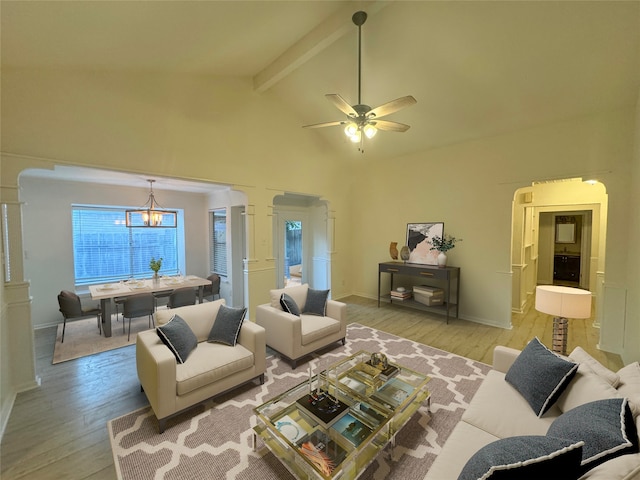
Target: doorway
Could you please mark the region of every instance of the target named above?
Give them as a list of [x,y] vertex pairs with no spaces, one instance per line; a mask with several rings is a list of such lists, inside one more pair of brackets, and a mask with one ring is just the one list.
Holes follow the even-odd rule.
[[300,218],[296,220],[284,220],[284,231],[281,233],[284,240],[284,258],[284,272],[283,284],[284,288],[300,285],[302,284],[303,264],[304,253],[303,244],[303,222]]
[[551,235],[539,241],[546,241],[551,243],[546,250],[554,253],[545,257],[545,264],[541,261],[538,265],[538,283],[566,286],[585,289],[589,289],[590,267],[592,210],[585,211],[569,211],[541,212],[539,218],[540,225],[551,225]]
[[274,197],[274,211],[273,236],[274,254],[276,261],[276,288],[284,288],[307,283],[314,289],[330,289],[330,279],[331,263],[328,236],[328,213],[327,202],[313,196],[288,193]]
[[[597,302],[603,295],[602,288],[605,272],[606,223],[608,202],[605,186],[601,183],[584,182],[580,178],[535,182],[529,187],[518,189],[514,194],[512,224],[512,312],[522,313],[533,298],[536,285],[569,282],[574,286],[590,290]],[[565,268],[558,279],[556,264],[556,255],[560,255],[560,261],[571,255],[572,259],[566,262],[572,265],[559,265]],[[596,325],[603,311],[596,302]],[[574,236],[565,236],[570,229]],[[565,225],[557,228],[557,224]]]

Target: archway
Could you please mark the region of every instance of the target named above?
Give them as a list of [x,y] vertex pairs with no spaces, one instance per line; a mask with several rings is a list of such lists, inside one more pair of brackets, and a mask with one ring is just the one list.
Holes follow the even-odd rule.
[[[571,244],[580,257],[582,275],[577,281],[577,286],[589,289],[596,300],[596,313],[595,324],[599,325],[602,309],[602,286],[604,282],[605,264],[606,229],[608,200],[605,186],[599,182],[586,182],[579,178],[532,182],[532,186],[519,189],[514,193],[512,220],[512,248],[511,257],[513,277],[512,292],[512,311],[518,313],[523,311],[532,298],[536,285],[540,283],[554,283],[552,273],[555,253],[566,253],[567,244],[555,243],[555,218],[561,216],[580,216],[583,220],[580,237],[576,236]],[[559,250],[564,245],[565,251]],[[580,244],[576,245],[579,237]]]

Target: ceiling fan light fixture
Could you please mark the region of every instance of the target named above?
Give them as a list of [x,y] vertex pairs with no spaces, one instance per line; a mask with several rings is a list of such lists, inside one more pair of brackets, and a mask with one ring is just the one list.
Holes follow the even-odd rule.
[[362,138],[362,132],[358,129],[353,135],[349,136],[349,139],[352,141],[350,142],[356,143],[360,142]]
[[376,134],[377,133],[377,129],[374,125],[370,124],[366,124],[363,129],[364,133],[368,139],[369,139],[373,138]]
[[356,123],[354,122],[349,122],[345,128],[344,130],[345,134],[349,137],[351,137],[357,133],[358,131],[358,127]]

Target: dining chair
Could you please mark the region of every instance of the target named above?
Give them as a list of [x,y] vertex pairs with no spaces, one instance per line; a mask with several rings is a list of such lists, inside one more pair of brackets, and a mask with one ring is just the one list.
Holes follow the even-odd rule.
[[196,301],[196,290],[192,287],[185,287],[174,290],[170,295],[167,305],[168,309],[184,306],[191,305],[195,305]]
[[203,297],[206,298],[210,296],[212,300],[216,300],[215,299],[216,294],[220,298],[220,289],[221,279],[218,274],[213,273],[206,278],[212,283],[209,285],[205,285],[203,291]]
[[121,297],[115,297],[114,299],[116,318],[116,320],[119,321],[119,311],[127,297],[123,296]]
[[170,296],[173,291],[173,289],[170,289],[166,290],[153,292],[154,299],[155,303],[155,308],[157,311],[158,304],[158,300],[162,298],[166,298]]
[[67,319],[81,318],[96,315],[99,333],[100,335],[102,331],[101,325],[102,319],[101,311],[99,307],[86,308],[82,308],[80,297],[73,292],[64,290],[63,289],[58,296],[59,309],[63,316],[63,327],[61,343],[63,343],[65,334]]
[[123,303],[123,334],[124,332],[125,324],[125,319],[129,318],[128,333],[128,342],[130,338],[131,324],[131,319],[137,317],[148,316],[149,322],[149,328],[156,325],[155,324],[153,317],[155,310],[155,305],[153,293],[140,293],[134,295],[128,296]]

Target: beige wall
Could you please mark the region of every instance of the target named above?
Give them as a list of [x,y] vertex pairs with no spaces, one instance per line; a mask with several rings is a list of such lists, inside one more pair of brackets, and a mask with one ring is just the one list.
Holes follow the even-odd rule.
[[632,163],[631,194],[629,202],[631,206],[628,219],[629,227],[628,247],[629,253],[627,268],[628,284],[628,299],[624,337],[623,360],[627,363],[640,360],[640,294],[640,253],[640,198],[640,88],[636,112],[635,129],[635,148]]
[[[377,263],[389,259],[388,248],[390,240],[404,244],[407,222],[444,221],[446,232],[465,239],[449,255],[450,264],[462,267],[461,317],[504,327],[510,326],[512,277],[510,268],[512,200],[515,191],[540,179],[597,175],[606,186],[609,197],[608,237],[607,280],[625,289],[636,285],[639,268],[630,272],[628,262],[638,251],[638,231],[629,229],[630,174],[637,115],[634,109],[615,111],[490,138],[474,140],[378,162],[364,157],[357,163],[332,155],[314,132],[299,128],[303,122],[287,113],[268,96],[255,94],[248,80],[215,81],[205,77],[87,73],[48,71],[6,70],[2,72],[2,150],[3,199],[21,167],[74,164],[230,184],[247,195],[247,280],[249,309],[265,301],[275,278],[272,254],[272,213],[274,196],[286,191],[316,195],[329,202],[328,247],[332,268],[332,297],[337,298],[353,293],[375,298],[377,287]],[[16,352],[18,356],[2,366],[2,374],[14,374],[13,385],[26,385],[34,377],[32,352]],[[629,307],[637,316],[626,319],[626,332],[638,332],[637,302]],[[28,336],[30,325],[22,321],[18,335]],[[637,356],[637,347],[625,346],[631,354]],[[11,338],[14,324],[10,322],[7,336]]]
[[635,115],[634,110],[622,110],[495,137],[471,141],[372,164],[367,166],[367,182],[358,182],[354,221],[354,253],[354,269],[362,274],[354,278],[353,291],[366,296],[375,295],[377,280],[377,262],[389,260],[388,247],[390,241],[405,242],[406,223],[440,221],[445,222],[445,232],[464,239],[449,253],[449,264],[461,267],[461,317],[476,321],[506,327],[510,326],[512,289],[510,267],[512,204],[514,192],[538,180],[582,176],[586,178],[597,177],[605,184],[609,198],[609,209],[607,239],[615,247],[607,251],[607,281],[625,286],[627,251],[629,182]]

